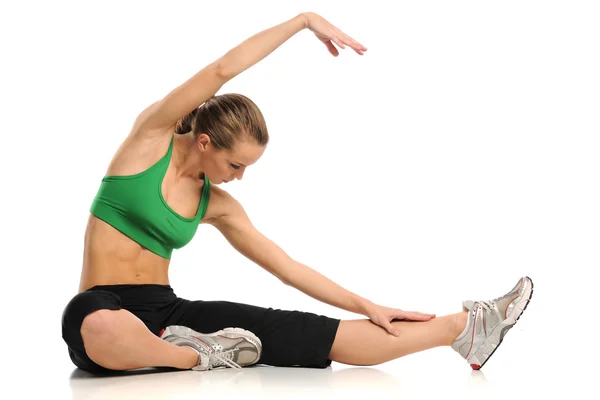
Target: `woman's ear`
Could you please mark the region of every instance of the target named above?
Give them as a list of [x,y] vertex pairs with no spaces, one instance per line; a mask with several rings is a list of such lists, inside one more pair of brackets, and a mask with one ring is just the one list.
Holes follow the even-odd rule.
[[209,145],[211,142],[210,138],[207,134],[199,133],[196,139],[197,146],[199,150],[203,152],[207,150]]

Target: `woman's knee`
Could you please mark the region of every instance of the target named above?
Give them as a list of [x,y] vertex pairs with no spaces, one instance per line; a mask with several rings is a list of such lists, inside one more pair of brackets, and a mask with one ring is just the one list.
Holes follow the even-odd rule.
[[62,317],[62,332],[64,340],[71,346],[81,345],[82,338],[81,334],[84,324],[86,332],[95,331],[106,329],[106,325],[111,320],[107,315],[107,311],[120,310],[120,298],[112,293],[109,292],[91,291],[80,293],[73,297],[64,309]]
[[85,316],[82,322],[80,331],[85,345],[87,339],[99,336],[105,337],[107,336],[116,335],[116,325],[115,321],[116,317],[115,313],[121,312],[119,310],[102,309],[92,312]]

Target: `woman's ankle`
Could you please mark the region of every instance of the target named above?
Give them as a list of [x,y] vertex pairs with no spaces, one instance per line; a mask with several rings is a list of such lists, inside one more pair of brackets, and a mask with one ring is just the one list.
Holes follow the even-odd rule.
[[181,369],[190,369],[198,365],[199,361],[200,354],[196,350],[191,347],[187,346],[180,346],[181,356],[181,364],[174,367]]
[[464,311],[459,313],[454,314],[452,319],[453,323],[451,329],[449,333],[449,338],[446,344],[451,345],[464,331],[466,327],[468,319],[468,311]]

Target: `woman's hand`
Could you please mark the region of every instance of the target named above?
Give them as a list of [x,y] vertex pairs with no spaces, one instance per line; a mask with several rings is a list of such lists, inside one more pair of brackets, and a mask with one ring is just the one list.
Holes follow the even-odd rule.
[[316,14],[311,12],[303,13],[306,20],[307,28],[313,32],[321,42],[325,44],[330,53],[334,56],[338,56],[339,52],[335,46],[331,43],[333,42],[340,48],[345,49],[346,45],[352,48],[358,55],[363,55],[367,48],[356,41],[331,24],[327,20]]
[[417,321],[428,321],[433,318],[435,318],[435,314],[429,314],[417,312],[405,311],[399,309],[395,309],[377,305],[375,304],[370,304],[366,309],[365,315],[369,317],[372,322],[384,328],[391,334],[395,336],[399,334],[391,323],[391,321],[395,319]]

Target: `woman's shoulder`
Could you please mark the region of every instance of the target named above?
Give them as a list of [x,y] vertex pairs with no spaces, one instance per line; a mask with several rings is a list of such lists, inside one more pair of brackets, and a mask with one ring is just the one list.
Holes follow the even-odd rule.
[[225,190],[211,183],[210,188],[210,197],[207,210],[205,216],[201,222],[202,223],[207,223],[211,224],[227,215],[237,212],[242,207],[238,200]]

